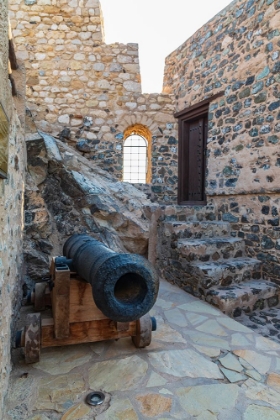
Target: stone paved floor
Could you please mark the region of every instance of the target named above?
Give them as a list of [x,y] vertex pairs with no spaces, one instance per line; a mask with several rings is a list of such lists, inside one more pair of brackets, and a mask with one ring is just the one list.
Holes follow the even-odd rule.
[[234,319],[239,322],[265,337],[268,337],[272,340],[280,344],[280,307],[279,305],[275,307],[263,309],[259,309],[249,314],[244,313],[240,316]]
[[[17,349],[14,355],[16,361],[11,380],[9,397],[6,403],[5,420],[75,420],[100,420],[175,419],[186,420],[190,419],[205,420],[280,420],[280,345],[257,334],[253,331],[222,314],[212,307],[165,282],[161,282],[160,295],[151,314],[157,317],[158,330],[153,333],[152,345],[145,349],[135,349],[130,339],[42,350],[40,363],[26,366]],[[89,390],[103,390],[106,394],[105,403],[97,409],[92,409],[83,402]]]

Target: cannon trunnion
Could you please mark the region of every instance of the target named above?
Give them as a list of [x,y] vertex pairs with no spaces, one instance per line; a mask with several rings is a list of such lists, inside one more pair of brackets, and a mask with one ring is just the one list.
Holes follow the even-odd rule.
[[25,328],[17,333],[16,346],[25,348],[25,359],[27,363],[33,363],[39,361],[41,348],[115,339],[131,336],[135,347],[147,347],[151,341],[151,334],[156,328],[156,320],[149,316],[148,312],[154,304],[158,293],[159,282],[157,274],[151,264],[144,258],[138,255],[130,254],[117,254],[98,241],[86,235],[74,235],[66,241],[63,250],[64,257],[52,257],[50,272],[50,280],[35,284],[34,291],[30,299],[34,304],[35,313],[27,315]]

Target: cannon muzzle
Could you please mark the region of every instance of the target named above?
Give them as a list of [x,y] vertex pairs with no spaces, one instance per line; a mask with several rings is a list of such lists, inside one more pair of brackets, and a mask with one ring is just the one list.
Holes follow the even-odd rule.
[[158,276],[152,265],[142,256],[134,254],[123,254],[112,251],[100,242],[86,235],[82,235],[76,234],[69,238],[64,245],[63,250],[63,254],[66,258],[70,259],[72,268],[86,281],[91,284],[93,297],[96,305],[103,313],[107,317],[118,322],[129,322],[139,319],[151,309],[155,302],[158,294],[159,282]]

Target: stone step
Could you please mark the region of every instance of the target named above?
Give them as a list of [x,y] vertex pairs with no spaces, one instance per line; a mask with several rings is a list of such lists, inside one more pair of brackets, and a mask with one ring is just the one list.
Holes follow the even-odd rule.
[[236,284],[229,286],[215,286],[205,291],[205,300],[217,307],[226,314],[232,317],[237,317],[241,315],[243,311],[247,313],[251,312],[257,309],[269,308],[278,305],[280,298],[280,285],[275,284],[275,283],[263,280],[254,280],[250,280],[240,284]]
[[204,262],[211,261],[220,261],[225,259],[243,257],[245,254],[245,245],[243,240],[239,238],[234,238],[230,236],[218,237],[200,239],[179,239],[177,243],[177,247],[178,251],[182,256],[186,256],[189,261],[194,261],[199,260]]
[[203,289],[207,289],[215,285],[228,286],[234,283],[238,284],[252,278],[257,280],[261,278],[261,267],[262,265],[260,261],[256,259],[245,257],[237,258],[224,261],[200,262],[195,261],[191,263],[191,273],[195,278],[195,283],[200,284]]
[[201,222],[197,221],[181,222],[176,221],[172,222],[164,222],[164,232],[166,236],[173,236],[172,240],[177,240],[183,238],[188,238],[192,239],[199,238],[197,239],[210,238],[220,236],[229,236],[230,226],[229,222],[213,221],[203,221]]

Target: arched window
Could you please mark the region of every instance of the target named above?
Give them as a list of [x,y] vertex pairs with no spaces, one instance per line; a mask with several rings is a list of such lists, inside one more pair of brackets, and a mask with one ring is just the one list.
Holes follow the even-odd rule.
[[132,134],[127,137],[124,142],[123,153],[123,181],[133,183],[147,183],[147,150],[148,142],[144,137],[137,134]]

